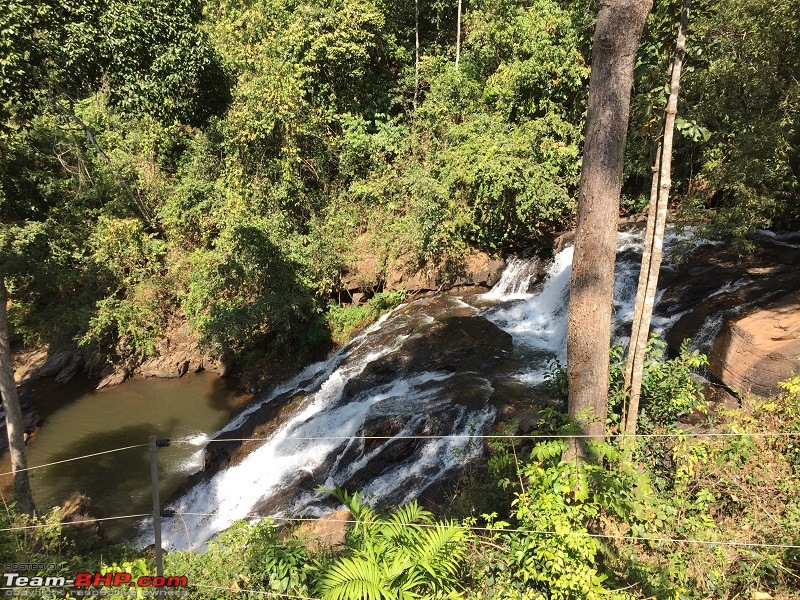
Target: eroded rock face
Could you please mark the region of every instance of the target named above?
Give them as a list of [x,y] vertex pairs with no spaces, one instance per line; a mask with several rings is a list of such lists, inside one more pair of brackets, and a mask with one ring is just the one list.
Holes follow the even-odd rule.
[[724,245],[708,244],[697,247],[676,267],[664,267],[658,286],[664,291],[656,307],[657,314],[663,317],[676,316],[675,322],[667,331],[666,338],[673,351],[677,351],[684,339],[692,339],[694,347],[709,355],[710,364],[708,370],[710,377],[736,391],[768,396],[778,392],[777,382],[785,379],[800,367],[797,360],[800,353],[797,336],[800,331],[800,268],[800,235],[783,239],[773,234],[762,234],[753,250],[741,256]]
[[775,395],[780,391],[778,383],[800,368],[800,292],[793,292],[766,306],[751,310],[724,325],[720,335],[715,342],[709,358],[709,371],[727,386],[735,390],[765,396]]
[[409,269],[406,263],[407,259],[402,257],[392,260],[384,267],[372,254],[368,254],[351,265],[346,273],[342,276],[341,289],[353,296],[361,291],[373,291],[382,287],[388,291],[404,289],[411,293],[431,292],[458,286],[476,286],[488,288],[495,284],[500,278],[505,262],[484,252],[475,250],[465,257],[462,272],[456,276],[445,277],[440,267],[428,266],[419,270]]

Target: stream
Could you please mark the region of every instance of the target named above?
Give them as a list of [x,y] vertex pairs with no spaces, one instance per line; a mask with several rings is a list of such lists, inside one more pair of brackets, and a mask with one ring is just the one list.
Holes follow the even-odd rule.
[[[482,444],[472,436],[488,433],[502,404],[543,405],[551,401],[540,389],[554,359],[565,362],[566,314],[573,248],[567,247],[544,265],[537,259],[510,258],[500,281],[489,292],[429,296],[402,305],[361,332],[328,359],[309,366],[298,375],[248,402],[221,379],[203,372],[174,380],[135,380],[99,393],[77,383],[59,387],[45,382],[35,389],[45,423],[28,449],[30,466],[134,444],[146,444],[149,435],[172,438],[173,445],[159,451],[160,493],[173,515],[163,520],[163,539],[165,548],[199,548],[234,521],[252,516],[318,516],[337,506],[330,495],[320,490],[338,485],[392,505],[429,495],[440,481],[457,475],[468,461],[482,452]],[[792,265],[784,267],[785,275],[766,274],[738,261],[723,262],[711,257],[718,243],[689,242],[706,258],[675,269],[669,249],[687,245],[673,232],[665,239],[664,288],[660,287],[652,323],[653,330],[699,332],[693,346],[707,352],[724,319],[754,299],[782,293],[794,278]],[[33,470],[32,484],[39,507],[55,505],[74,490],[86,493],[110,516],[150,512],[148,448],[142,447]],[[614,294],[614,338],[625,344],[632,315],[641,253],[641,231],[619,232]],[[139,545],[153,543],[149,520],[139,522],[111,521],[108,528],[111,538],[134,537]],[[774,252],[786,254],[786,240],[776,238]],[[701,313],[700,322],[688,322]]]
[[[554,357],[564,362],[567,302],[571,271],[572,247],[557,253],[542,281],[537,282],[538,260],[511,260],[500,281],[487,293],[458,296],[444,295],[421,299],[399,307],[362,332],[330,359],[313,365],[260,399],[207,440],[196,440],[198,446],[207,445],[212,456],[222,454],[232,463],[194,486],[169,506],[178,513],[164,522],[166,548],[198,548],[237,519],[255,515],[318,516],[335,506],[322,488],[331,489],[335,484],[394,505],[420,497],[442,478],[454,473],[481,450],[483,445],[469,436],[485,434],[495,421],[496,407],[507,401],[537,402],[537,386],[543,382]],[[641,250],[640,235],[622,232],[618,237],[618,263],[615,283],[614,318],[619,339],[632,316]],[[245,443],[246,453],[239,461],[215,447],[233,448],[237,445],[226,440],[252,437],[264,438]],[[666,328],[683,313],[656,314],[654,328]],[[145,530],[140,543],[152,540]]]

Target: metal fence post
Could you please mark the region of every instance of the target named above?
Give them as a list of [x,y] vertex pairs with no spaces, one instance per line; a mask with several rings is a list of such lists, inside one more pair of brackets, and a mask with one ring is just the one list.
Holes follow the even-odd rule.
[[[150,460],[153,509],[153,525],[155,549],[156,575],[163,576],[163,569],[161,531],[161,521],[158,478],[157,449],[160,445],[168,445],[169,440],[157,440],[156,436],[150,436]],[[167,444],[159,444],[165,442]]]

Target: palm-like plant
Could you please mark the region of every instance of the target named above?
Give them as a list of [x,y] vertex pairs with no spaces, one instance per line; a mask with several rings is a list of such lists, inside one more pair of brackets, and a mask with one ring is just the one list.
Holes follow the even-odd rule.
[[458,588],[459,574],[463,567],[468,532],[451,521],[435,522],[431,513],[420,507],[416,501],[399,508],[384,517],[367,505],[359,494],[351,495],[337,486],[332,493],[350,510],[355,522],[349,534],[351,552],[324,568],[318,581],[317,592],[323,600],[409,600],[417,598],[461,598]]

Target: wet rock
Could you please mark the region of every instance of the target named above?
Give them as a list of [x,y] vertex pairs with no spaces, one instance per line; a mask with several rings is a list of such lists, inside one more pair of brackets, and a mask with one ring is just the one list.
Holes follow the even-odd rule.
[[[512,336],[482,316],[470,315],[447,317],[426,328],[426,333],[417,332],[408,336],[398,351],[381,360],[370,363],[359,377],[348,381],[344,394],[344,398],[352,398],[366,390],[411,374],[429,372],[472,372],[483,375],[490,375],[500,363],[500,359],[512,351]],[[464,400],[470,401],[465,395]]]
[[768,245],[758,246],[746,256],[739,256],[726,248],[713,245],[700,246],[685,258],[685,266],[664,269],[658,287],[664,290],[656,308],[658,314],[664,316],[682,314],[669,330],[665,338],[673,351],[677,351],[684,339],[693,339],[703,352],[709,353],[726,320],[734,319],[741,312],[755,306],[764,306],[789,293],[800,290],[800,278],[795,265],[784,263],[782,259],[786,253],[784,247]]
[[713,376],[732,389],[764,396],[770,396],[780,393],[778,382],[788,378],[800,365],[800,291],[786,295],[766,307],[751,309],[741,316],[731,320],[724,325],[721,333],[714,344],[709,360],[709,370]]

